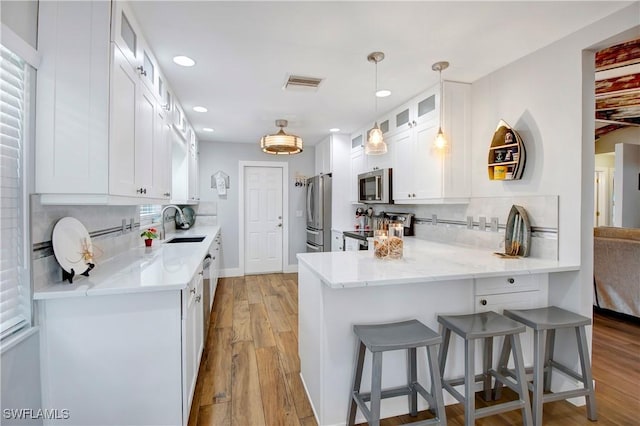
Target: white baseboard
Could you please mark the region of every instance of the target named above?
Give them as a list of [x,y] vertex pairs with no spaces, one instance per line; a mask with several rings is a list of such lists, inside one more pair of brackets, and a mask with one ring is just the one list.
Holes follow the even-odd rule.
[[285,266],[283,270],[284,273],[297,273],[298,271],[298,265],[296,264],[290,264],[292,265]]
[[220,277],[235,277],[242,276],[244,275],[240,268],[229,268],[225,269],[221,269],[220,272]]

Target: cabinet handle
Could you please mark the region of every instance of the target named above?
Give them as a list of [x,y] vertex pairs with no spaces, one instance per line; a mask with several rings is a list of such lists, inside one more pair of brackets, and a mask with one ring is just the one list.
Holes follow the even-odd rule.
[[509,284],[513,284],[515,283],[515,279],[513,278],[508,278],[507,281]]
[[414,119],[412,122],[412,127],[417,126],[417,123]]
[[414,197],[415,199],[416,195],[415,192],[414,194],[413,192],[412,197]]
[[201,295],[197,295],[195,300],[197,301],[195,302],[200,302],[201,298]]
[[197,273],[200,275],[203,276],[203,271],[201,271]]
[[147,72],[144,70],[143,66],[138,66],[137,69],[140,73],[142,75],[147,76]]
[[171,194],[168,192],[167,192],[163,194],[165,197],[170,197]]
[[485,299],[481,299],[480,302],[480,304],[484,306],[487,305],[487,300]]
[[146,194],[147,193],[147,189],[145,188],[143,188],[143,193]]
[[190,293],[194,294],[196,293],[196,289],[195,288],[191,288],[190,291]]

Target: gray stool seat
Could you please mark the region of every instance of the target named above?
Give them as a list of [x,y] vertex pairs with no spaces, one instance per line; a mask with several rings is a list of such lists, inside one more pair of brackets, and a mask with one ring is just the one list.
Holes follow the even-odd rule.
[[353,331],[371,352],[398,350],[432,345],[441,343],[441,336],[417,320],[406,321],[386,324],[366,325],[354,325]]
[[[464,315],[444,315],[438,316],[438,320],[441,325],[442,342],[439,355],[440,370],[443,378],[451,333],[455,333],[464,339],[465,363],[465,375],[461,378],[443,379],[443,388],[464,405],[466,426],[474,426],[476,419],[518,409],[522,411],[523,422],[525,426],[532,426],[532,416],[528,392],[522,352],[519,335],[525,331],[525,326],[492,311]],[[483,382],[484,400],[492,400],[492,390],[491,385],[492,379],[513,389],[518,395],[520,399],[490,406],[476,409],[475,404],[475,383]],[[515,374],[509,377],[502,374],[492,368],[493,337],[504,336],[504,340],[510,342],[509,349],[513,354],[516,367]],[[483,340],[483,374],[475,375],[475,344],[478,339]],[[454,388],[464,384],[464,395]]]
[[492,311],[466,315],[444,316],[439,316],[438,321],[465,339],[475,339],[487,337],[501,336],[509,334],[522,333],[525,331],[525,327],[520,323],[509,319]]
[[[522,310],[505,310],[504,315],[526,325],[534,330],[534,353],[533,382],[527,386],[532,391],[533,419],[535,426],[542,426],[543,403],[581,396],[586,397],[587,413],[588,420],[597,420],[595,394],[593,384],[585,327],[591,324],[590,318],[556,307],[552,306],[542,308]],[[580,360],[581,374],[553,359],[554,355],[555,336],[556,330],[563,328],[574,328],[577,342],[578,355]],[[582,383],[583,387],[576,389],[550,393],[553,369],[558,370]],[[507,368],[511,343],[505,340],[502,350],[498,367],[498,373],[513,376],[513,371]],[[501,384],[496,382],[494,398],[500,399]]]
[[504,315],[510,318],[528,326],[536,330],[542,330],[563,328],[570,327],[576,327],[591,324],[591,320],[584,316],[553,306],[543,308],[522,310],[504,310]]
[[[349,426],[355,425],[356,409],[360,409],[370,426],[380,426],[380,407],[382,399],[408,395],[409,409],[410,416],[417,416],[417,395],[420,394],[429,404],[430,410],[436,416],[432,419],[411,423],[417,426],[437,425],[442,426],[446,425],[446,419],[437,349],[442,340],[440,335],[417,320],[411,320],[394,323],[367,325],[354,325],[353,330],[358,339],[356,349],[354,372],[347,422]],[[384,351],[407,350],[407,385],[385,390],[381,390],[382,366],[382,358]],[[431,376],[431,391],[427,392],[425,388],[417,382],[417,347],[426,347],[428,362],[428,370]],[[372,377],[371,392],[365,393],[360,393],[362,374],[366,349],[372,351]],[[371,402],[368,408],[365,402]]]

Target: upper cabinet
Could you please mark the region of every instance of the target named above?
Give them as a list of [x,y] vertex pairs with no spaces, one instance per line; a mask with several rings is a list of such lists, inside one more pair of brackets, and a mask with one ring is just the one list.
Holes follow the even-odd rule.
[[[444,81],[442,95],[439,84],[421,93],[406,103],[396,108],[378,120],[388,146],[387,154],[370,156],[352,155],[352,175],[361,169],[369,170],[389,167],[393,168],[393,194],[394,202],[400,204],[420,204],[463,203],[468,202],[471,187],[470,174],[470,84]],[[449,142],[448,148],[443,151],[436,149],[433,144],[440,124]],[[440,96],[443,96],[442,124],[440,122]],[[366,139],[366,132],[357,132],[356,137],[362,135]]]
[[167,203],[171,197],[172,124],[179,109],[180,130],[185,131],[189,126],[135,20],[125,2],[40,2],[38,38],[42,64],[37,74],[36,151],[36,192],[42,194],[41,201],[46,204],[130,204]]

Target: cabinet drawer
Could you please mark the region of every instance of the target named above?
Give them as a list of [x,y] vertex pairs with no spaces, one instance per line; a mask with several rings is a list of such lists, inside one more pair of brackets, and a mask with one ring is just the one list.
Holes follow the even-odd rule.
[[541,288],[541,275],[518,275],[516,276],[510,276],[476,279],[475,282],[475,295],[484,295],[505,293],[538,290]]
[[504,309],[529,309],[546,306],[546,301],[544,297],[544,293],[539,291],[525,291],[527,292],[478,295],[475,296],[475,306],[474,311],[479,312],[494,311],[501,314]]

